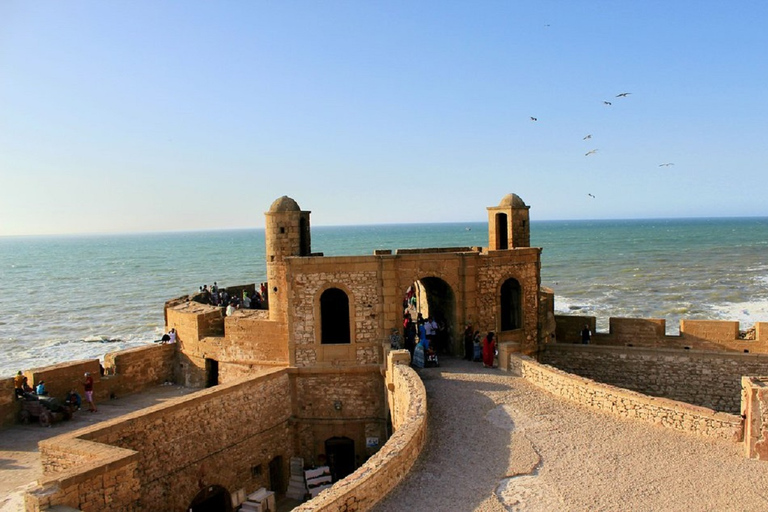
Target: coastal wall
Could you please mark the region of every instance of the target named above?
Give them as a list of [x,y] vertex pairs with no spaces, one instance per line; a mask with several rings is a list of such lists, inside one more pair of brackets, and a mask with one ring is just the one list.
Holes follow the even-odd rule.
[[103,423],[40,442],[41,458],[44,474],[39,487],[27,495],[28,511],[56,505],[64,505],[85,511],[116,510],[154,511],[159,510],[186,510],[196,497],[208,489],[221,487],[231,493],[243,488],[247,493],[270,485],[268,467],[273,460],[281,461],[281,470],[287,476],[287,463],[293,454],[293,436],[289,421],[291,414],[291,388],[288,373],[284,370],[272,370],[250,379],[201,391]]
[[568,315],[556,315],[556,338],[558,343],[581,343],[580,333],[584,325],[589,325],[593,333],[591,343],[595,345],[626,346],[664,348],[687,348],[697,350],[722,351],[749,353],[768,353],[768,322],[757,322],[754,326],[754,333],[747,339],[740,338],[740,322],[715,320],[681,320],[679,327],[680,335],[666,335],[666,319],[628,318],[609,318],[609,333],[595,333],[596,318],[592,316]]
[[529,357],[514,354],[510,355],[510,369],[540,388],[579,404],[606,412],[624,418],[641,420],[676,430],[737,442],[742,440],[742,419],[738,415],[725,413],[664,398],[652,397],[571,374],[550,366],[539,363]]
[[768,375],[768,354],[749,354],[719,351],[715,352],[669,348],[651,348],[556,344],[547,344],[539,354],[539,361],[565,371],[600,382],[636,391],[652,396],[663,397],[738,415],[741,407],[741,376],[746,375]]
[[407,351],[390,352],[387,361],[386,385],[394,433],[384,446],[364,464],[353,473],[321,493],[316,497],[293,510],[297,512],[335,512],[350,511],[363,512],[369,510],[384,497],[405,478],[426,444],[427,436],[427,400],[425,388],[418,375],[409,367],[410,357]]
[[[174,380],[174,363],[176,356],[176,345],[154,344],[109,353],[104,357],[105,376],[100,376],[99,359],[92,359],[69,362],[23,371],[31,386],[44,380],[48,395],[63,400],[69,390],[75,390],[84,399],[84,372],[90,372],[94,380],[94,399],[97,404],[102,401],[139,392],[165,382]],[[0,385],[8,386],[8,391],[0,396],[0,426],[7,426],[17,423],[21,404],[14,399],[13,380],[0,380]]]

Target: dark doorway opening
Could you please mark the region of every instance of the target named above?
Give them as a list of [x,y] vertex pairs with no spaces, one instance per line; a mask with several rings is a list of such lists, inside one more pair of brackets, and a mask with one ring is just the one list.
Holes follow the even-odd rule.
[[271,490],[277,494],[283,494],[285,491],[285,486],[283,476],[283,461],[282,456],[275,456],[269,463],[270,490]]
[[522,317],[521,288],[520,284],[515,278],[509,278],[502,284],[500,293],[501,311],[501,323],[500,327],[502,331],[518,329],[522,327]]
[[219,376],[218,361],[214,359],[206,358],[205,360],[206,382],[206,388],[215,386],[219,384]]
[[463,346],[457,345],[463,341],[455,339],[455,297],[450,285],[440,278],[432,277],[425,277],[413,283],[405,293],[403,303],[405,312],[409,313],[415,323],[420,313],[425,320],[431,317],[437,322],[438,326],[434,349],[440,352],[454,355],[463,353]]
[[197,494],[188,508],[188,512],[232,512],[232,502],[230,494],[225,488],[217,485],[213,485],[205,488]]
[[321,344],[335,344],[350,343],[349,308],[349,300],[347,295],[343,290],[336,288],[331,288],[323,292],[320,298],[321,320]]
[[509,249],[508,219],[506,214],[502,213],[496,213],[496,228],[497,248],[501,250]]
[[355,468],[355,455],[354,442],[352,439],[344,437],[333,437],[326,440],[325,445],[326,456],[331,473],[333,482],[335,482],[354,472]]

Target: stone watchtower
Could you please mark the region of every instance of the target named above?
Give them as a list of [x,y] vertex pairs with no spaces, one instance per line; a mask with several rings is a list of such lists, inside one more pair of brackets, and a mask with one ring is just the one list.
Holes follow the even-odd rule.
[[489,250],[504,250],[514,248],[530,247],[530,233],[529,212],[530,206],[527,206],[519,196],[510,193],[503,197],[498,206],[492,207],[487,207],[488,213],[489,239]]
[[282,196],[273,202],[269,210],[265,215],[266,256],[267,275],[269,290],[268,295],[270,320],[287,322],[287,283],[284,258],[299,256],[309,256],[311,252],[310,225],[310,211],[302,211],[296,201],[287,196]]

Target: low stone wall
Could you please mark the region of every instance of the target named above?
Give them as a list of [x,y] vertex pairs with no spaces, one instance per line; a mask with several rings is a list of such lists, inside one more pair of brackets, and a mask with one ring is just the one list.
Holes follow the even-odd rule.
[[556,367],[567,372],[608,384],[637,391],[644,394],[672,399],[724,412],[739,414],[741,409],[741,377],[745,375],[768,375],[768,355],[661,348],[652,349],[648,348],[558,344],[549,344],[539,353],[539,361]]
[[364,464],[353,473],[309,501],[294,509],[295,512],[330,511],[360,512],[369,510],[403,480],[421,452],[426,442],[427,428],[427,405],[425,388],[417,374],[408,365],[410,357],[407,351],[394,351],[388,357],[387,386],[394,433],[384,446]]
[[743,413],[745,425],[744,434],[745,456],[749,458],[760,460],[768,460],[768,377],[746,377],[742,378],[743,396]]
[[571,374],[537,362],[527,357],[513,354],[510,357],[510,368],[535,385],[553,394],[586,406],[604,411],[624,418],[637,419],[680,431],[737,442],[742,441],[742,420],[740,416],[720,412],[664,398],[651,397],[635,392],[605,384]]
[[665,348],[687,348],[695,350],[726,351],[749,353],[768,353],[768,322],[757,322],[754,326],[754,339],[739,339],[739,323],[735,321],[709,320],[680,320],[679,335],[666,335],[666,319],[632,318],[609,318],[609,333],[595,333],[596,318],[592,316],[570,315],[555,315],[557,343],[581,343],[580,333],[584,325],[588,325],[593,332],[592,344],[599,345]]
[[[140,392],[148,388],[174,379],[174,363],[176,356],[176,345],[160,344],[149,345],[107,353],[103,365],[109,374],[100,376],[99,359],[78,360],[24,371],[31,386],[44,380],[48,396],[55,397],[63,400],[69,390],[73,389],[84,398],[84,372],[90,372],[94,380],[94,398],[97,404],[112,397],[119,397]],[[17,423],[20,405],[15,399],[13,379],[5,379],[0,382],[0,426],[8,426]]]
[[286,464],[282,471],[287,472],[287,462],[293,456],[291,418],[291,388],[288,373],[283,369],[263,373],[250,379],[205,390],[105,422],[40,442],[40,451],[44,474],[39,487],[27,495],[28,511],[56,505],[73,507],[84,511],[119,510],[133,511],[186,510],[197,494],[209,486],[218,485],[232,492],[242,489],[247,493],[269,485],[269,463],[277,457]]

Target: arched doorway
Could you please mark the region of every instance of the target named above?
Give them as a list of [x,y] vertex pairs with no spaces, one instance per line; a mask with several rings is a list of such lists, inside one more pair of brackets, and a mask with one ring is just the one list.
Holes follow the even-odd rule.
[[232,512],[232,500],[229,492],[224,487],[216,485],[212,485],[204,488],[197,494],[188,508],[188,512]]
[[321,344],[335,344],[350,343],[349,306],[349,299],[346,293],[342,290],[338,288],[329,288],[323,292],[320,298],[321,332]]
[[454,355],[462,353],[463,348],[456,344],[462,342],[454,335],[456,331],[455,320],[455,295],[449,284],[440,278],[434,277],[425,277],[416,281],[405,291],[403,300],[404,314],[408,312],[416,322],[419,314],[425,319],[432,317],[439,325],[436,344],[442,352]]
[[502,285],[500,291],[500,330],[503,331],[518,329],[522,327],[522,295],[520,282],[513,278],[508,278]]
[[346,437],[333,437],[325,440],[325,449],[327,460],[331,472],[333,483],[344,478],[355,470],[355,454],[354,441]]

